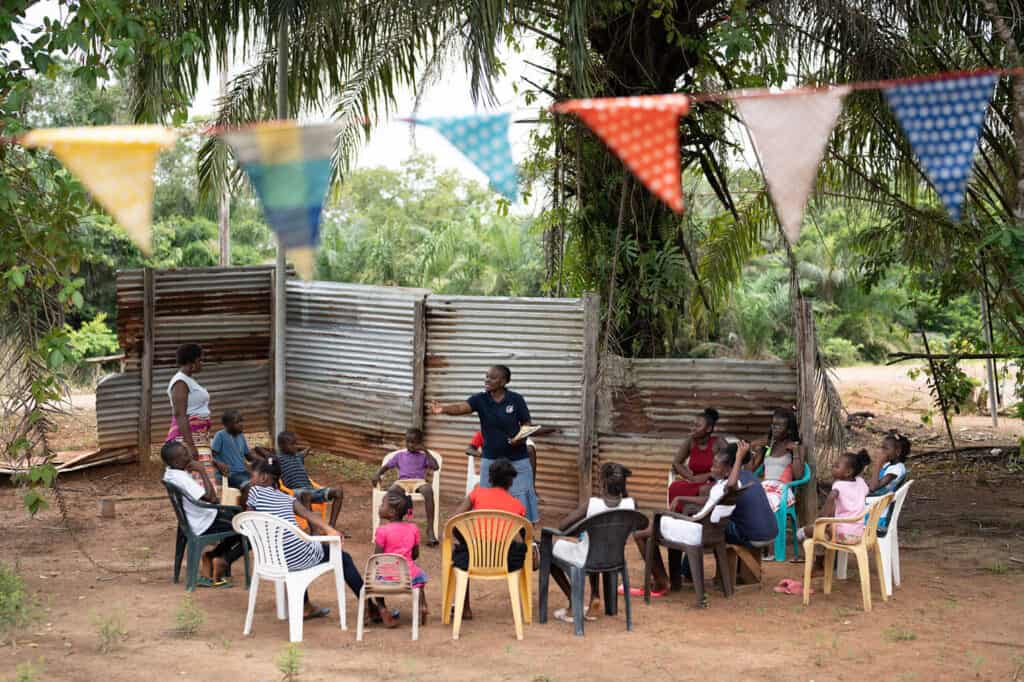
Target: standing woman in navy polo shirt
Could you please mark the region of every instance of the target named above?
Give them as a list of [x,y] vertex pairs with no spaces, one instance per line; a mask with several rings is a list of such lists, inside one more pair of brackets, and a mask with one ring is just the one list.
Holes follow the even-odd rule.
[[498,459],[507,459],[511,461],[517,473],[509,493],[521,501],[526,509],[526,516],[532,522],[539,521],[539,515],[532,470],[525,440],[511,441],[522,426],[531,424],[531,417],[525,400],[519,393],[505,389],[511,378],[510,369],[502,364],[490,367],[485,376],[484,391],[473,395],[463,402],[444,404],[432,400],[431,414],[464,415],[477,412],[484,441],[480,469],[480,486],[486,488],[491,487],[488,473],[491,464]]

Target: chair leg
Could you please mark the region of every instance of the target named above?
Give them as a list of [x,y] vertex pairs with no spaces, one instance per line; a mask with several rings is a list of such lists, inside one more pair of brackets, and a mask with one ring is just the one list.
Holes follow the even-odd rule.
[[793,535],[792,540],[794,556],[798,556],[799,552],[799,542],[797,536],[797,532],[800,527],[796,512],[795,507],[789,507],[788,511],[792,521]]
[[[550,546],[545,544],[541,552],[540,568],[538,578],[538,622],[542,624],[547,623],[548,615],[549,588],[551,560]],[[547,542],[549,540],[544,538],[543,542]],[[527,557],[528,562],[531,557]]]
[[824,594],[830,594],[832,589],[833,583],[834,567],[836,559],[837,550],[826,549],[824,556],[824,567],[823,590]]
[[522,571],[516,571],[507,574],[507,581],[510,597],[517,640],[523,640],[523,627],[522,608],[519,587],[519,573]]
[[785,501],[780,501],[780,507],[777,516],[778,533],[775,540],[774,549],[775,560],[780,562],[785,561],[786,555],[786,544],[787,516],[785,512],[784,505]]
[[606,572],[601,575],[601,581],[603,589],[604,607],[605,614],[609,616],[613,616],[617,614],[617,601],[618,575],[614,572]]
[[364,621],[364,616],[365,602],[367,598],[365,584],[360,591],[360,594],[358,599],[357,618],[357,626],[356,641],[363,641]]
[[622,572],[622,579],[627,631],[632,631],[630,587],[628,571],[628,565],[623,567]]
[[443,625],[449,625],[451,622],[451,613],[455,588],[455,578],[453,566],[442,567],[442,606],[441,621]]
[[727,599],[734,594],[734,578],[728,557],[727,546],[723,543],[716,543],[713,548],[716,560],[717,570],[723,594]]
[[453,571],[456,583],[455,588],[455,609],[452,638],[456,641],[459,637],[466,594],[469,581],[469,573],[456,568]]
[[245,571],[246,587],[249,587],[252,581],[252,574],[250,562],[250,557],[249,553],[250,549],[250,544],[247,537],[243,536],[242,538],[243,548],[243,558]]
[[414,587],[412,590],[412,640],[417,642],[419,635],[419,620],[420,616],[419,605],[422,590]]
[[866,550],[863,546],[858,546],[854,553],[857,559],[857,566],[860,577],[863,605],[865,612],[870,612],[872,609],[870,583],[870,570],[869,557]]
[[849,554],[845,552],[840,552],[837,558],[836,577],[841,580],[846,580],[848,577],[848,560]]
[[337,596],[340,626],[343,631],[347,630],[346,601],[345,583],[343,577],[343,566],[340,551],[332,547],[332,554],[337,551],[334,570],[334,580]]
[[258,588],[260,580],[256,579],[251,582],[249,587],[248,606],[243,632],[244,635],[251,635],[254,616],[254,612],[257,598]]
[[646,543],[644,560],[645,564],[644,571],[644,599],[645,603],[650,604],[651,599],[652,579],[652,565],[654,558],[654,553],[660,551],[657,547],[654,540],[652,531],[652,536],[647,539]]
[[196,588],[199,572],[203,547],[194,542],[189,542],[187,548],[186,581],[186,591],[194,591]]
[[284,620],[287,618],[285,585],[283,580],[275,581],[275,595],[277,616],[278,620]]
[[570,595],[571,607],[573,612],[574,628],[574,634],[577,636],[583,636],[584,632],[584,594],[586,579],[586,575],[582,569],[574,566],[570,570],[571,597]]
[[808,539],[804,541],[803,547],[805,556],[804,569],[803,592],[803,605],[808,607],[810,598],[811,580],[814,557],[813,550],[813,540]]
[[187,541],[187,539],[179,528],[176,532],[176,537],[175,556],[173,568],[173,583],[177,584],[180,579],[181,562],[184,557]]
[[524,622],[531,625],[533,616],[532,607],[532,595],[530,585],[531,581],[527,572],[525,569],[520,571],[519,586],[524,616]]
[[296,582],[286,581],[286,587],[288,606],[289,638],[290,642],[297,643],[302,641],[303,629],[303,620],[304,594],[307,587]]
[[899,587],[901,582],[900,567],[900,557],[898,536],[895,527],[889,531],[893,535],[889,540],[892,583],[894,587]]
[[881,547],[876,543],[874,548],[874,552],[876,563],[876,568],[880,590],[883,602],[887,602],[891,589],[890,576],[885,569],[885,563],[883,559]]
[[693,579],[696,597],[697,608],[705,608],[707,605],[705,592],[703,562],[703,548],[700,546],[687,546],[686,551],[692,579]]

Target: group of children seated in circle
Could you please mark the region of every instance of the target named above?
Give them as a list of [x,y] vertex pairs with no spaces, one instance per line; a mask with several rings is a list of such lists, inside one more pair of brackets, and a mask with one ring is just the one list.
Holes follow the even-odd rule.
[[[728,441],[713,434],[719,413],[709,408],[696,418],[692,433],[683,443],[672,467],[678,479],[669,485],[668,508],[679,511],[690,505],[715,505],[730,489],[751,487],[724,514],[726,542],[746,546],[773,539],[779,531],[774,513],[781,501],[782,485],[804,470],[795,416],[789,410],[776,410],[768,439],[763,442]],[[223,427],[210,444],[221,482],[241,491],[241,508],[274,515],[294,525],[302,518],[314,534],[341,535],[336,526],[344,497],[341,488],[317,487],[310,478],[295,433],[280,432],[275,453],[258,447],[250,449],[243,432],[243,418],[232,409],[223,415]],[[426,482],[428,471],[437,471],[438,463],[425,447],[422,430],[413,427],[406,432],[405,447],[376,472],[371,482],[376,486],[389,468],[398,469],[398,480],[386,493],[378,511],[381,523],[374,535],[374,553],[395,553],[407,559],[413,587],[423,590],[429,577],[418,565],[420,538],[419,527],[408,520],[412,510],[411,491],[422,494],[427,518],[433,518],[433,490]],[[874,461],[866,451],[844,453],[832,464],[833,485],[820,514],[824,517],[850,517],[863,513],[868,495],[890,493],[905,478],[910,442],[894,432],[883,439],[880,456]],[[216,510],[192,504],[191,499],[218,503],[217,489],[204,468],[179,441],[167,441],[160,452],[166,468],[163,480],[185,492],[184,511],[192,531],[198,535],[231,530],[230,522],[216,518]],[[630,470],[617,462],[606,462],[600,468],[599,492],[562,519],[561,529],[602,512],[614,509],[636,509],[636,502],[626,491]],[[453,511],[453,515],[473,510],[496,510],[526,516],[524,504],[509,493],[517,473],[513,463],[501,458],[490,465],[490,488],[475,487]],[[244,552],[240,536],[229,536],[204,555],[199,586],[230,587],[230,566]],[[285,536],[284,553],[290,570],[301,570],[329,560],[327,545],[306,542],[296,535]],[[700,523],[663,516],[661,536],[683,544],[700,544]],[[581,567],[587,558],[588,539],[584,536],[576,540],[559,539],[553,546],[554,557]],[[399,616],[379,598],[368,603],[367,620],[394,628]],[[682,584],[671,584],[658,551],[654,553],[652,594],[658,596]],[[364,578],[348,552],[342,552],[344,581],[358,598]],[[522,567],[534,538],[512,543],[508,560],[511,572]],[[835,541],[856,543],[863,531],[863,522],[836,526]],[[591,576],[591,602],[584,617],[591,619],[601,612],[596,574]],[[554,563],[550,572],[568,601],[570,593],[569,577]],[[464,570],[468,564],[468,549],[455,545],[452,564]],[[312,603],[305,595],[305,618],[323,617],[331,612]],[[633,534],[641,556],[645,556],[650,529]],[[332,504],[328,522],[310,510],[312,504]],[[690,577],[686,558],[670,551],[669,561],[682,561],[682,577]],[[428,613],[426,596],[420,593],[420,619],[425,624]],[[571,610],[556,609],[555,618],[572,622]],[[432,524],[427,524],[427,546],[437,546]],[[813,524],[797,530],[799,540],[813,532]],[[467,591],[463,619],[473,618]],[[861,476],[868,464],[874,464],[869,481]],[[763,467],[763,481],[754,474]]]

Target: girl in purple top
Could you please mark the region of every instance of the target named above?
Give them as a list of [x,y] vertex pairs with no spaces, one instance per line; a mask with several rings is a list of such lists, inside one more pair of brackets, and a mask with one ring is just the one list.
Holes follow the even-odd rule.
[[[406,449],[395,454],[381,467],[371,480],[373,486],[378,486],[382,477],[389,469],[398,469],[398,479],[390,490],[404,495],[410,492],[417,492],[423,496],[426,518],[434,519],[434,506],[433,489],[426,481],[428,471],[437,471],[439,467],[435,459],[423,445],[423,431],[414,427],[406,431]],[[433,523],[427,523],[427,546],[434,547],[439,544],[434,534]]]

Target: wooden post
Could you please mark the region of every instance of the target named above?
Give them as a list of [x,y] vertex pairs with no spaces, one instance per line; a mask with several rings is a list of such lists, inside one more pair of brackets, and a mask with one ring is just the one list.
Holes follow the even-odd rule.
[[578,486],[578,498],[581,502],[590,498],[592,486],[592,464],[593,452],[596,442],[596,416],[599,355],[598,339],[600,332],[600,296],[596,293],[588,292],[583,295],[584,310],[583,347],[583,385],[579,435],[578,466],[579,473]]
[[275,384],[277,367],[276,355],[277,351],[277,316],[278,312],[277,299],[278,292],[277,285],[277,267],[268,271],[270,294],[268,302],[270,310],[270,328],[268,356],[269,363],[268,372],[268,394],[271,398],[267,416],[268,429],[272,446],[276,446],[276,441],[275,404],[276,388]]
[[930,349],[926,333],[922,327],[920,332],[928,359],[931,371],[931,382],[939,402],[948,438],[954,454],[954,460],[959,464],[959,455],[952,431],[949,414],[949,407],[942,390],[935,359],[931,356]]
[[412,407],[411,424],[417,428],[424,429],[425,375],[425,361],[427,334],[426,315],[426,302],[425,297],[414,302],[413,355],[413,364],[412,368],[413,378]]
[[[998,395],[995,360],[989,357],[986,361],[986,370],[989,396],[988,401],[993,428],[998,428]],[[988,353],[994,355],[994,347],[993,343],[990,313],[988,301],[987,288],[983,286],[980,294],[981,308],[983,323],[983,330]]]
[[153,371],[155,298],[155,275],[152,268],[146,267],[143,272],[143,345],[140,372],[140,389],[138,435],[138,455],[140,472],[145,471],[150,457],[152,410]]
[[[818,508],[817,483],[816,411],[816,375],[817,363],[815,326],[811,302],[799,296],[795,308],[797,320],[797,348],[800,434],[805,461],[811,468],[811,477],[809,483],[800,489],[799,509],[802,522],[809,523],[817,516]],[[794,477],[800,476],[794,471]]]

